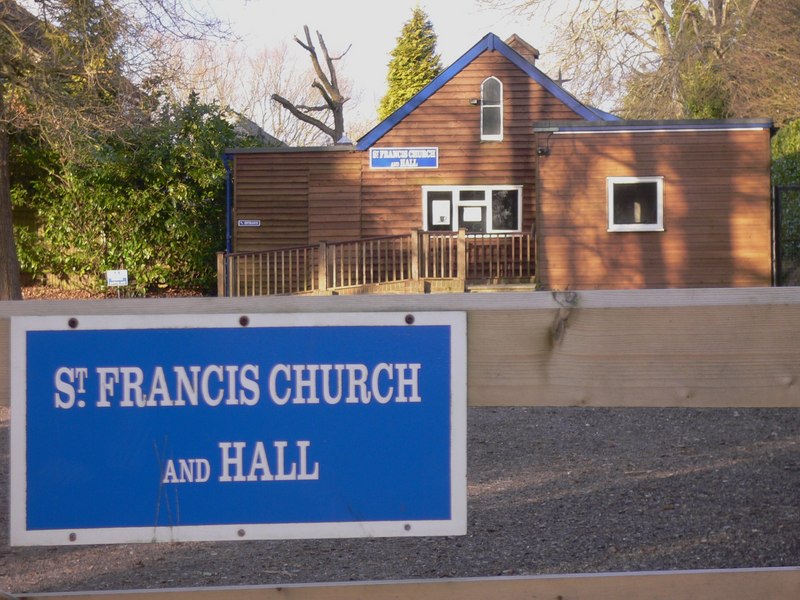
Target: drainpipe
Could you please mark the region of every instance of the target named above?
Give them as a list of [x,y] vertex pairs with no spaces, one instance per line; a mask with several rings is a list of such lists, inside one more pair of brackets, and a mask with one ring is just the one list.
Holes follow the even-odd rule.
[[223,156],[223,162],[226,172],[226,229],[225,256],[223,261],[223,270],[224,294],[226,297],[230,296],[230,288],[228,268],[229,262],[227,255],[232,252],[232,171],[231,167],[232,155],[225,153]]
[[232,252],[232,184],[231,155],[227,153],[223,155],[223,163],[227,174],[226,181],[226,253]]

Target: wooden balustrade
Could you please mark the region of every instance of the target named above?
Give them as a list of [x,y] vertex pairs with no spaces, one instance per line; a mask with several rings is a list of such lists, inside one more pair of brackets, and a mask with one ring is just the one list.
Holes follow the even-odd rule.
[[534,273],[534,254],[531,236],[526,234],[467,234],[463,229],[458,232],[417,232],[407,235],[377,237],[341,242],[323,242],[318,245],[287,248],[257,252],[218,254],[219,295],[242,296],[329,293],[338,290],[377,287],[408,281],[426,281],[447,280],[485,282],[532,281]]
[[386,284],[412,279],[412,239],[409,235],[367,238],[360,240],[330,243],[326,244],[328,283],[326,289],[359,286]]
[[467,273],[466,277],[470,280],[483,280],[493,282],[513,280],[523,281],[532,279],[534,275],[533,250],[533,243],[530,235],[513,233],[515,234],[474,234],[467,237],[466,251],[467,255],[466,264]]
[[455,278],[459,277],[458,247],[459,241],[463,240],[463,234],[460,238],[458,232],[419,232],[418,237],[421,248],[421,263],[420,276],[425,279],[434,279]]
[[227,296],[248,296],[294,294],[312,292],[317,289],[316,266],[319,262],[319,246],[303,246],[261,252],[231,253],[226,256]]

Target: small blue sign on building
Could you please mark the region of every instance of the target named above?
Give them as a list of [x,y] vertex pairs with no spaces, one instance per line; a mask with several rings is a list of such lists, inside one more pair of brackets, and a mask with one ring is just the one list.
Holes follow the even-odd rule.
[[204,315],[37,317],[12,317],[11,543],[17,545],[387,536],[457,535],[466,533],[466,322],[464,313],[438,313],[374,313],[250,315]]
[[369,149],[370,168],[375,169],[438,169],[438,147],[388,147],[380,148],[374,147]]

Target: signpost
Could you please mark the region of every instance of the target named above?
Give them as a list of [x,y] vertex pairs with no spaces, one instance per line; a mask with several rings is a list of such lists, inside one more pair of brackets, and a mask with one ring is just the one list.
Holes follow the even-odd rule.
[[11,320],[12,425],[11,542],[17,545],[115,543],[160,541],[389,536],[457,535],[466,533],[466,326],[464,312],[437,313],[365,313],[268,315],[147,316],[15,317]]
[[108,287],[116,287],[127,286],[129,282],[128,279],[128,271],[124,269],[120,269],[116,270],[106,270],[106,281]]

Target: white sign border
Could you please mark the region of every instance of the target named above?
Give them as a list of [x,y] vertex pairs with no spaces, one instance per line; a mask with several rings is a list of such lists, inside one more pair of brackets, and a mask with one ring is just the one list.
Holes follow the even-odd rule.
[[[396,171],[401,170],[435,170],[439,169],[439,146],[399,146],[395,147],[387,146],[385,147],[372,147],[368,150],[369,154],[370,170],[392,170]],[[402,166],[374,166],[373,161],[372,152],[378,150],[435,150],[436,154],[435,165],[427,166],[410,166],[406,165]]]
[[[443,325],[450,327],[451,390],[450,409],[451,436],[450,459],[450,485],[451,517],[443,520],[405,520],[360,522],[202,525],[198,526],[89,528],[38,530],[28,530],[26,525],[27,507],[27,441],[26,332],[31,331],[54,331],[74,329],[68,316],[10,317],[11,428],[10,435],[10,542],[11,546],[107,544],[170,542],[344,538],[373,537],[409,537],[465,535],[467,528],[467,453],[466,445],[467,387],[466,313],[457,311],[427,312],[408,312],[342,313],[276,313],[247,315],[248,327],[416,326]],[[81,315],[74,317],[80,330],[223,328],[242,327],[241,314],[179,314],[174,315]],[[405,321],[410,314],[413,318],[413,325]]]

